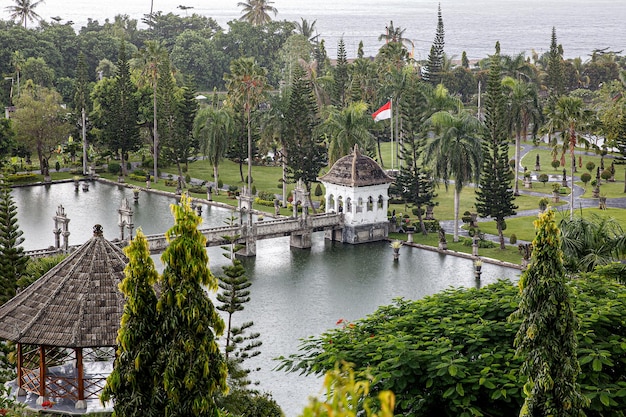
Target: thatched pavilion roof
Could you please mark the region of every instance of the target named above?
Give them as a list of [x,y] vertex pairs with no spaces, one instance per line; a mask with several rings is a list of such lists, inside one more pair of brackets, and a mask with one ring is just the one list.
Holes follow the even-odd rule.
[[125,301],[123,295],[118,289],[118,285],[123,278],[127,259],[122,250],[104,238],[100,226],[96,224],[93,237],[34,283],[0,307],[0,338],[24,344],[28,344],[75,348],[115,346],[118,331]]
[[333,184],[354,187],[362,187],[390,183],[394,181],[390,176],[388,176],[376,161],[369,157],[360,153],[356,145],[352,154],[343,157],[336,161],[331,168],[326,174],[319,178],[319,180]]

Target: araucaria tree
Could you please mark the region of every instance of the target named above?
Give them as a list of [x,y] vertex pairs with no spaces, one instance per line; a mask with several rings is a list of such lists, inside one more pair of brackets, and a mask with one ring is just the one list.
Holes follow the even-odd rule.
[[557,98],[564,93],[564,74],[563,51],[561,45],[557,45],[556,29],[552,27],[551,44],[548,54],[547,73],[546,84],[552,97]]
[[478,214],[482,217],[490,217],[495,220],[499,237],[501,249],[505,249],[505,244],[503,231],[505,227],[505,217],[515,215],[514,194],[511,184],[512,174],[508,161],[508,134],[505,98],[500,79],[500,49],[499,41],[496,45],[496,53],[492,56],[485,101],[485,122],[484,137],[482,143],[483,161],[479,186],[476,191],[477,197],[476,206]]
[[124,295],[126,302],[117,339],[117,349],[114,367],[101,396],[102,401],[114,400],[114,412],[118,417],[147,416],[160,416],[162,407],[161,398],[154,393],[161,391],[154,385],[161,375],[156,373],[155,362],[158,349],[158,326],[155,320],[157,300],[153,287],[159,277],[151,258],[147,241],[144,234],[138,229],[136,236],[124,250],[129,260],[125,270],[125,277],[119,285],[120,290]]
[[11,195],[11,189],[6,183],[2,182],[0,187],[0,305],[4,303],[16,295],[17,280],[25,273],[28,259],[20,245],[25,240],[22,236],[23,232],[19,228],[17,221],[17,210]]
[[424,80],[435,86],[441,82],[444,57],[444,28],[441,10],[441,6],[439,3],[438,10],[438,21],[435,38],[432,46],[431,47],[426,66],[423,76]]
[[100,86],[100,92],[96,86],[94,112],[97,127],[101,129],[102,140],[112,152],[119,155],[122,168],[122,174],[126,175],[127,171],[126,162],[128,153],[137,150],[141,145],[138,120],[139,116],[139,108],[136,94],[137,90],[131,79],[129,66],[126,54],[124,41],[120,47],[116,76],[109,85],[104,79],[104,84]]
[[520,370],[528,379],[524,386],[526,397],[520,413],[521,417],[538,417],[543,416],[570,417],[585,416],[582,410],[589,402],[581,393],[577,378],[581,370],[577,357],[577,320],[566,282],[560,232],[554,219],[555,215],[553,210],[549,210],[535,221],[536,236],[532,244],[533,249],[529,268],[523,272],[520,281],[521,299],[518,310],[512,315],[522,320],[515,339],[516,353],[525,359]]
[[161,257],[165,268],[160,280],[161,292],[157,305],[157,318],[159,323],[160,347],[156,368],[162,384],[164,407],[164,414],[169,417],[198,416],[212,417],[216,415],[215,395],[226,390],[227,367],[216,340],[224,332],[224,324],[206,291],[217,291],[217,280],[209,270],[207,253],[205,248],[206,240],[197,228],[201,220],[191,208],[189,198],[183,194],[180,204],[171,206],[175,221],[174,226],[165,233],[170,244]]
[[[316,180],[321,168],[327,164],[327,152],[320,138],[314,134],[314,129],[319,123],[317,116],[317,106],[312,90],[310,81],[304,78],[304,70],[298,66],[294,71],[292,87],[290,94],[288,107],[285,117],[284,131],[282,135],[285,145],[287,172],[290,179],[294,181],[302,180],[311,200],[311,183]],[[313,207],[312,200],[308,204]]]

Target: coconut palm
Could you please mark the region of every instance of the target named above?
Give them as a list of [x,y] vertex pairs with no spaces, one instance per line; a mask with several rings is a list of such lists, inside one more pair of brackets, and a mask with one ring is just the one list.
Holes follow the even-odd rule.
[[574,202],[573,181],[576,164],[575,149],[579,140],[579,131],[583,129],[590,122],[592,114],[590,110],[586,109],[583,100],[577,97],[562,96],[557,101],[554,109],[552,124],[559,127],[562,132],[567,133],[564,137],[563,152],[565,152],[566,143],[569,147],[571,162],[572,191],[570,194],[570,219],[573,219],[574,211]]
[[208,106],[199,111],[194,121],[193,133],[200,144],[200,150],[205,156],[208,162],[212,164],[215,185],[217,186],[219,178],[218,164],[224,156],[229,146],[230,140],[234,132],[234,119],[230,109],[226,107],[216,108],[212,106]]
[[155,183],[158,182],[158,163],[159,147],[158,132],[157,109],[157,91],[159,75],[159,68],[161,63],[168,58],[168,53],[164,45],[158,41],[146,41],[144,49],[138,51],[135,63],[141,68],[143,79],[149,83],[153,89],[153,159],[154,179]]
[[392,20],[389,25],[385,27],[385,33],[379,35],[378,40],[383,42],[383,40],[387,43],[391,43],[396,42],[404,45],[413,47],[414,43],[409,39],[404,37],[405,30],[400,27],[394,27]]
[[319,126],[319,134],[326,135],[329,139],[328,154],[329,166],[331,166],[340,158],[349,154],[356,144],[361,150],[366,150],[372,147],[374,138],[368,129],[372,124],[370,115],[366,113],[368,107],[366,103],[360,101],[350,103],[344,108],[340,110],[330,105],[326,110],[326,118],[323,123]]
[[272,21],[272,19],[268,13],[273,13],[275,17],[278,12],[276,8],[272,6],[273,1],[265,0],[248,0],[248,2],[240,2],[236,5],[242,8],[242,15],[239,20],[248,22],[255,26],[259,26]]
[[5,7],[5,9],[11,13],[10,17],[15,20],[20,20],[25,29],[27,25],[27,21],[37,21],[42,19],[34,10],[37,6],[44,2],[44,0],[40,0],[33,2],[30,0],[14,0],[15,4],[14,5]]
[[267,71],[256,62],[253,58],[241,57],[231,62],[230,69],[230,73],[225,75],[226,85],[230,102],[234,108],[241,108],[243,112],[247,130],[248,162],[248,192],[251,192],[252,174],[252,136],[251,115],[253,110],[257,108],[263,97],[268,86],[267,77]]
[[518,177],[519,173],[521,139],[526,138],[529,125],[532,123],[535,131],[537,130],[541,121],[541,114],[537,91],[535,85],[524,81],[515,79],[507,76],[502,80],[502,84],[505,88],[507,92],[507,99],[509,128],[515,135],[515,160],[516,166],[514,170],[514,194],[519,195]]
[[480,142],[478,137],[481,127],[479,120],[466,111],[462,110],[456,114],[442,110],[432,115],[429,122],[435,133],[434,137],[428,144],[425,151],[425,159],[432,162],[434,175],[442,180],[447,189],[450,180],[454,176],[454,242],[458,242],[459,201],[462,188],[471,181],[478,182],[482,163],[482,154]]
[[297,33],[298,33],[306,37],[310,41],[314,41],[320,36],[316,34],[316,19],[310,23],[305,19],[301,17],[301,22],[294,21],[294,25],[295,23]]

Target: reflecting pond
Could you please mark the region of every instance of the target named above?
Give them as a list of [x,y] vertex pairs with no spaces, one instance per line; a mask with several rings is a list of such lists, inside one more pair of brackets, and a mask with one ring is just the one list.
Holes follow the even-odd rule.
[[[350,321],[364,317],[398,297],[418,299],[450,287],[487,285],[501,278],[516,280],[520,271],[484,263],[481,281],[475,281],[471,260],[407,247],[401,248],[399,262],[393,262],[392,250],[386,241],[354,246],[324,240],[322,233],[314,233],[312,249],[307,250],[291,249],[288,238],[262,240],[257,243],[257,257],[243,260],[248,276],[252,282],[251,299],[243,311],[235,314],[234,319],[237,323],[254,320],[253,330],[261,333],[261,353],[248,367],[261,367],[260,371],[253,374],[253,380],[260,380],[260,390],[271,392],[288,417],[297,416],[307,402],[307,396],[320,394],[321,379],[271,371],[278,363],[272,359],[282,355],[286,356],[297,351],[299,340],[335,327],[339,318]],[[70,219],[70,244],[82,243],[90,237],[93,223],[103,224],[106,239],[118,238],[117,209],[123,196],[132,201],[132,192],[125,188],[99,183],[92,184],[89,192],[75,192],[72,183],[43,187],[15,188],[14,193],[19,212],[19,223],[26,236],[25,248],[31,249],[47,247],[53,243],[52,219],[58,205],[63,204]],[[142,192],[138,203],[135,207],[135,226],[141,226],[147,234],[164,232],[173,222],[169,209],[175,198]],[[219,226],[233,213],[225,209],[205,206],[203,212],[204,224]],[[211,269],[217,275],[228,261],[217,247],[208,249]],[[155,254],[154,259],[160,266],[159,256]]]

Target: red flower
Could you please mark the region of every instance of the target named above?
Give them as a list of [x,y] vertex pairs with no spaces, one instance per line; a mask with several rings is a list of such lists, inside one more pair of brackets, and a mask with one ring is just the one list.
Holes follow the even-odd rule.
[[3,408],[1,409],[0,410],[0,415],[5,416],[8,412],[8,410],[4,408]]
[[342,318],[340,319],[336,322],[336,325],[340,325],[340,324],[344,323],[345,320]]
[[53,403],[50,401],[47,400],[45,401],[41,404],[43,408],[49,408],[53,406]]

